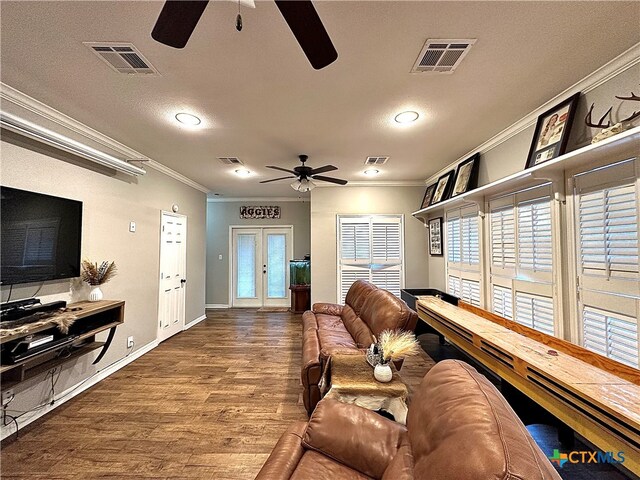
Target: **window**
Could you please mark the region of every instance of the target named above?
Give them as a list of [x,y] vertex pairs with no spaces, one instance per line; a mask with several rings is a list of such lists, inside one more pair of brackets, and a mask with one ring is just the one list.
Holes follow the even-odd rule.
[[553,294],[554,239],[557,234],[553,229],[552,212],[551,186],[549,183],[490,200],[489,205],[490,281],[491,311],[499,315],[553,336],[556,332],[556,318],[560,318],[562,308],[555,305]]
[[640,308],[640,295],[638,203],[638,175],[640,163],[636,158],[577,174],[572,177],[573,191],[577,289],[577,309],[578,337],[584,347],[635,368],[639,368],[638,315]]
[[338,283],[340,303],[344,303],[344,299],[351,285],[357,280],[361,279],[369,281],[380,288],[388,290],[399,297],[404,284],[403,257],[403,215],[380,215],[350,216],[338,215],[339,238],[338,243]]
[[477,207],[473,206],[446,212],[446,230],[448,292],[466,302],[476,306],[481,306],[482,302],[481,287],[480,250],[479,220]]

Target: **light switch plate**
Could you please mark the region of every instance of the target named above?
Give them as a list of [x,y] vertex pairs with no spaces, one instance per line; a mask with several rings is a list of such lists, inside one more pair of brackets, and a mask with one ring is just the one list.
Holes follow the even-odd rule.
[[136,231],[136,223],[132,221],[131,221],[129,225],[129,230],[131,233],[135,233]]
[[223,255],[221,254],[218,255],[218,260],[222,260],[223,259]]

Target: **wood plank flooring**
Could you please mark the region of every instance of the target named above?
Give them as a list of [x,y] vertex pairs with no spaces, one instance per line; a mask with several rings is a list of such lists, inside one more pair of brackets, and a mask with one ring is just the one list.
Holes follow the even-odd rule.
[[[287,313],[259,313],[255,310],[212,310],[202,323],[169,339],[155,349],[23,430],[17,440],[2,446],[0,470],[3,479],[80,479],[101,478],[124,479],[146,478],[161,479],[251,479],[256,475],[283,431],[294,421],[307,419],[300,395],[301,316]],[[418,384],[434,362],[425,354],[406,361],[401,373],[410,390]]]

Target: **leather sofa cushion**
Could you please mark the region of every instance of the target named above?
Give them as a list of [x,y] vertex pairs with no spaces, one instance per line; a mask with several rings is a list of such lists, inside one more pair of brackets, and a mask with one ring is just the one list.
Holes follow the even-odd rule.
[[350,334],[343,328],[345,330],[337,329],[331,329],[327,328],[318,330],[318,336],[322,352],[338,348],[357,349],[357,346]]
[[359,348],[367,348],[374,342],[374,338],[369,328],[360,317],[358,317],[350,306],[346,305],[343,308],[341,318],[343,323],[348,331],[355,341]]
[[315,314],[311,311],[307,311],[302,314],[303,333],[309,330],[317,330],[318,327]]
[[539,480],[559,479],[559,476],[505,400],[492,384],[468,365],[454,360],[446,360],[439,363],[430,370],[413,396],[407,423],[415,466],[414,474],[415,478],[452,480],[467,479],[516,479]]
[[411,316],[413,312],[408,307],[405,302],[395,296],[386,290],[378,289],[368,295],[363,305],[359,315],[363,321],[367,324],[373,335],[378,337],[382,331],[389,329],[390,330],[413,328],[410,325]]
[[[310,450],[306,450],[297,467],[290,478],[292,480],[332,479],[369,480],[372,478],[366,476],[361,473],[331,459],[320,453]],[[289,478],[284,476],[274,478]]]
[[332,330],[336,330],[343,331],[348,333],[342,321],[341,317],[332,315],[322,314],[317,313],[315,317],[319,330],[325,329]]
[[402,442],[400,448],[386,469],[381,479],[382,480],[414,480],[413,472],[414,466],[413,461],[413,457],[407,434],[405,434]]
[[367,298],[370,294],[379,289],[371,283],[362,280],[358,280],[353,283],[349,289],[345,298],[345,304],[350,306],[355,311],[356,315],[360,315],[360,312]]
[[304,453],[304,450],[301,444],[301,437],[306,428],[307,422],[296,422],[282,435],[275,447],[256,478],[256,480],[272,480],[276,478],[289,478],[294,472]]

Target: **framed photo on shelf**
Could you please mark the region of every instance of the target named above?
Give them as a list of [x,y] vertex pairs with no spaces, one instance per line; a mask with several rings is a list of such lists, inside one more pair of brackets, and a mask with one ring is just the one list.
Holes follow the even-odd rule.
[[421,204],[420,209],[424,209],[430,205],[433,198],[437,183],[433,183],[432,185],[428,186],[426,190]]
[[453,183],[453,178],[455,173],[453,169],[440,177],[436,184],[436,188],[431,202],[431,205],[435,204],[444,200],[448,198],[451,187]]
[[437,217],[428,221],[429,237],[429,254],[432,256],[443,256],[442,239],[442,231],[443,217]]
[[452,197],[462,194],[477,187],[479,163],[480,154],[477,153],[460,163],[457,168],[451,196]]
[[565,153],[568,140],[575,113],[577,103],[580,93],[578,92],[566,100],[539,116],[537,122],[525,169],[535,166],[553,159]]

